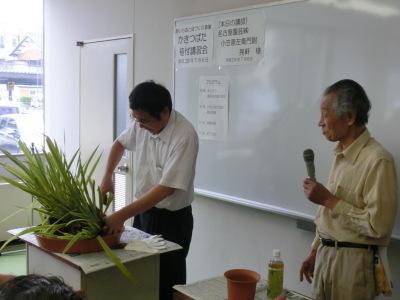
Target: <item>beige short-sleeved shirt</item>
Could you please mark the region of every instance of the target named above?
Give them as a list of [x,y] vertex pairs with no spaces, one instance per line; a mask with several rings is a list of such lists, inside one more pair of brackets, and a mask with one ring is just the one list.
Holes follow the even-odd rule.
[[313,242],[312,247],[317,250],[319,243],[318,237],[329,238],[340,241],[383,246],[387,246],[390,242],[391,234],[395,221],[397,205],[397,178],[395,165],[392,155],[379,144],[375,139],[370,136],[370,132],[366,129],[345,151],[341,152],[337,146],[335,150],[335,156],[329,176],[327,188],[340,199],[333,210],[320,206],[315,219],[317,227],[317,235]]

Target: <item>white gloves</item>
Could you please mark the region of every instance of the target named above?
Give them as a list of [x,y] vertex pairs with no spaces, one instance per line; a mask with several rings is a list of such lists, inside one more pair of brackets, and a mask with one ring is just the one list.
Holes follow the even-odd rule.
[[141,252],[152,253],[156,253],[160,251],[158,250],[165,249],[166,249],[166,243],[164,239],[163,239],[161,235],[154,235],[147,238],[136,237],[131,243],[127,244],[124,248],[124,250],[132,250]]

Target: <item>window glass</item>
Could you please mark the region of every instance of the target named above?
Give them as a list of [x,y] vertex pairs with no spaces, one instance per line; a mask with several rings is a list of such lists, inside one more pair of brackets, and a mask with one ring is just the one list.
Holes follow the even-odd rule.
[[116,101],[115,105],[116,109],[115,124],[116,131],[114,135],[114,139],[118,137],[126,127],[126,108],[127,96],[126,92],[127,88],[127,54],[117,54],[116,57],[116,75],[115,73],[116,79]]
[[21,153],[18,144],[20,140],[27,144],[30,148],[34,147],[41,151],[44,144],[44,116],[43,111],[44,107],[43,78],[43,0],[0,0],[0,118],[0,147],[16,154]]

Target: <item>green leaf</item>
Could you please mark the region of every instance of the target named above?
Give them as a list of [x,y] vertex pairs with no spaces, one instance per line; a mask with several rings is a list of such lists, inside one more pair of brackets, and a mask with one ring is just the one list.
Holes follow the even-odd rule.
[[33,227],[29,227],[31,228],[28,228],[24,230],[13,236],[5,242],[3,244],[1,248],[0,247],[0,251],[4,249],[8,244],[20,236],[25,234],[30,233],[35,231],[35,228]]
[[[39,235],[58,239],[69,240],[65,252],[79,239],[97,238],[107,254],[132,283],[138,283],[105,243],[101,236],[105,215],[114,198],[113,194],[109,193],[107,198],[96,184],[92,177],[94,172],[100,161],[101,155],[96,156],[99,146],[94,149],[86,160],[82,160],[79,148],[69,160],[56,142],[45,136],[47,150],[40,153],[35,148],[33,152],[27,145],[20,141],[19,145],[25,157],[22,162],[5,149],[0,149],[12,163],[2,164],[12,177],[1,175],[0,178],[12,185],[32,195],[34,199],[34,204],[28,208],[37,212],[41,218],[42,224],[23,232],[35,232]],[[5,245],[24,233],[20,233],[7,241]]]
[[63,254],[65,254],[76,241],[79,240],[82,234],[83,233],[80,233],[73,236],[73,237],[67,245],[63,251]]
[[114,263],[118,268],[131,282],[133,284],[136,286],[140,286],[140,284],[133,276],[126,267],[107,245],[101,236],[97,236],[96,238],[108,256]]

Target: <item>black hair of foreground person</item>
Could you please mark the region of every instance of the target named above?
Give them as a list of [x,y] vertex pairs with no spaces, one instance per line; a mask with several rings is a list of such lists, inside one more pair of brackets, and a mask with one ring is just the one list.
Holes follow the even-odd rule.
[[17,276],[1,283],[0,288],[0,300],[82,300],[83,298],[68,285],[62,280],[64,279],[54,276],[46,276],[32,274],[28,275]]

